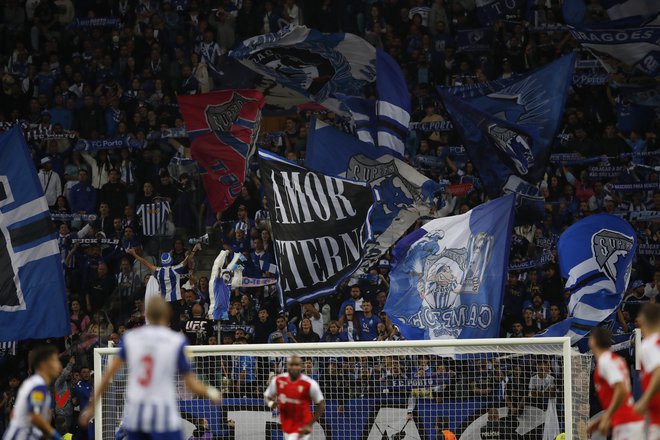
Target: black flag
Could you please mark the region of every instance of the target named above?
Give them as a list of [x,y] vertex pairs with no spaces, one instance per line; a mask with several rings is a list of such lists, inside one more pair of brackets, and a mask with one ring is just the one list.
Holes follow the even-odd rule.
[[371,189],[366,183],[351,181],[314,172],[270,153],[260,150],[260,167],[265,194],[268,198],[275,255],[278,265],[280,287],[288,303],[303,302],[332,293],[341,281],[352,274],[359,266],[363,257],[365,243],[371,238],[369,216],[374,199]]

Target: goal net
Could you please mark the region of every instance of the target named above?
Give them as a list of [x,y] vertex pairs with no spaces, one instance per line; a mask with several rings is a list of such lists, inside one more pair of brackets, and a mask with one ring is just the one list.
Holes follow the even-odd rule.
[[[262,395],[272,377],[286,370],[286,357],[295,353],[303,358],[303,373],[317,380],[326,399],[326,412],[314,428],[312,439],[355,440],[405,439],[410,440],[453,438],[450,433],[458,439],[553,439],[564,432],[567,439],[587,439],[586,424],[589,417],[589,378],[592,358],[571,351],[568,338],[517,339],[291,344],[209,346],[191,346],[188,353],[197,374],[203,381],[223,390],[223,405],[215,406],[206,400],[193,397],[178,380],[181,416],[184,420],[185,439],[281,439],[278,413],[265,406]],[[121,421],[127,374],[121,370],[96,410],[96,439],[113,439]],[[114,348],[95,349],[95,379],[98,383],[110,357],[118,351]]]

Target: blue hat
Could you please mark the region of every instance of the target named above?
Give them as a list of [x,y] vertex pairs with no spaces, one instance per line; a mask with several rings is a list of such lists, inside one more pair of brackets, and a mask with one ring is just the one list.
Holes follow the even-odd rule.
[[169,252],[163,252],[161,256],[161,264],[164,266],[169,266],[172,262],[172,258]]

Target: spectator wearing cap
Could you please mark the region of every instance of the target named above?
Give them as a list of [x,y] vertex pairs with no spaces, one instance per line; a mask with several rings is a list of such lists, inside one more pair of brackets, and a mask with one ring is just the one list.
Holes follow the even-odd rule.
[[96,204],[96,192],[88,180],[89,176],[86,169],[80,168],[78,175],[78,183],[71,188],[69,196],[69,200],[72,213],[90,214],[95,212]]
[[172,302],[182,299],[180,280],[181,276],[187,272],[187,264],[194,257],[196,253],[201,247],[199,243],[194,246],[192,250],[180,264],[172,267],[172,258],[169,252],[164,252],[161,256],[160,267],[156,266],[138,254],[134,248],[127,249],[127,253],[135,258],[139,262],[150,270],[157,279],[159,286],[159,290],[166,300]]
[[62,195],[62,184],[59,176],[52,168],[52,160],[48,155],[41,159],[42,168],[38,174],[38,178],[41,184],[48,206],[52,208],[55,204],[58,197]]

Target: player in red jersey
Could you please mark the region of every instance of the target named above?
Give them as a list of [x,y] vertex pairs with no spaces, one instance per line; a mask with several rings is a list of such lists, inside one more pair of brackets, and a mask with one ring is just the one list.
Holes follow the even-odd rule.
[[648,440],[660,440],[660,319],[660,305],[650,303],[643,306],[641,310],[638,318],[643,337],[640,349],[642,372],[642,387],[644,391],[641,397],[634,407],[635,411],[641,414],[648,414],[649,423],[650,423]]
[[[313,424],[318,421],[325,409],[325,402],[324,397],[317,382],[309,377],[301,373],[302,365],[300,357],[293,355],[287,361],[287,372],[276,376],[272,379],[264,394],[266,404],[272,409],[279,408],[282,428],[284,435],[284,440],[307,440],[311,438]],[[313,402],[317,406],[313,415],[310,407]]]
[[644,436],[644,418],[633,411],[633,400],[628,367],[623,358],[610,351],[612,336],[609,330],[597,327],[592,330],[589,340],[589,346],[596,359],[596,368],[594,372],[594,383],[599,400],[604,411],[603,415],[589,426],[589,433],[596,429],[606,436],[612,427],[612,440],[641,440]]

